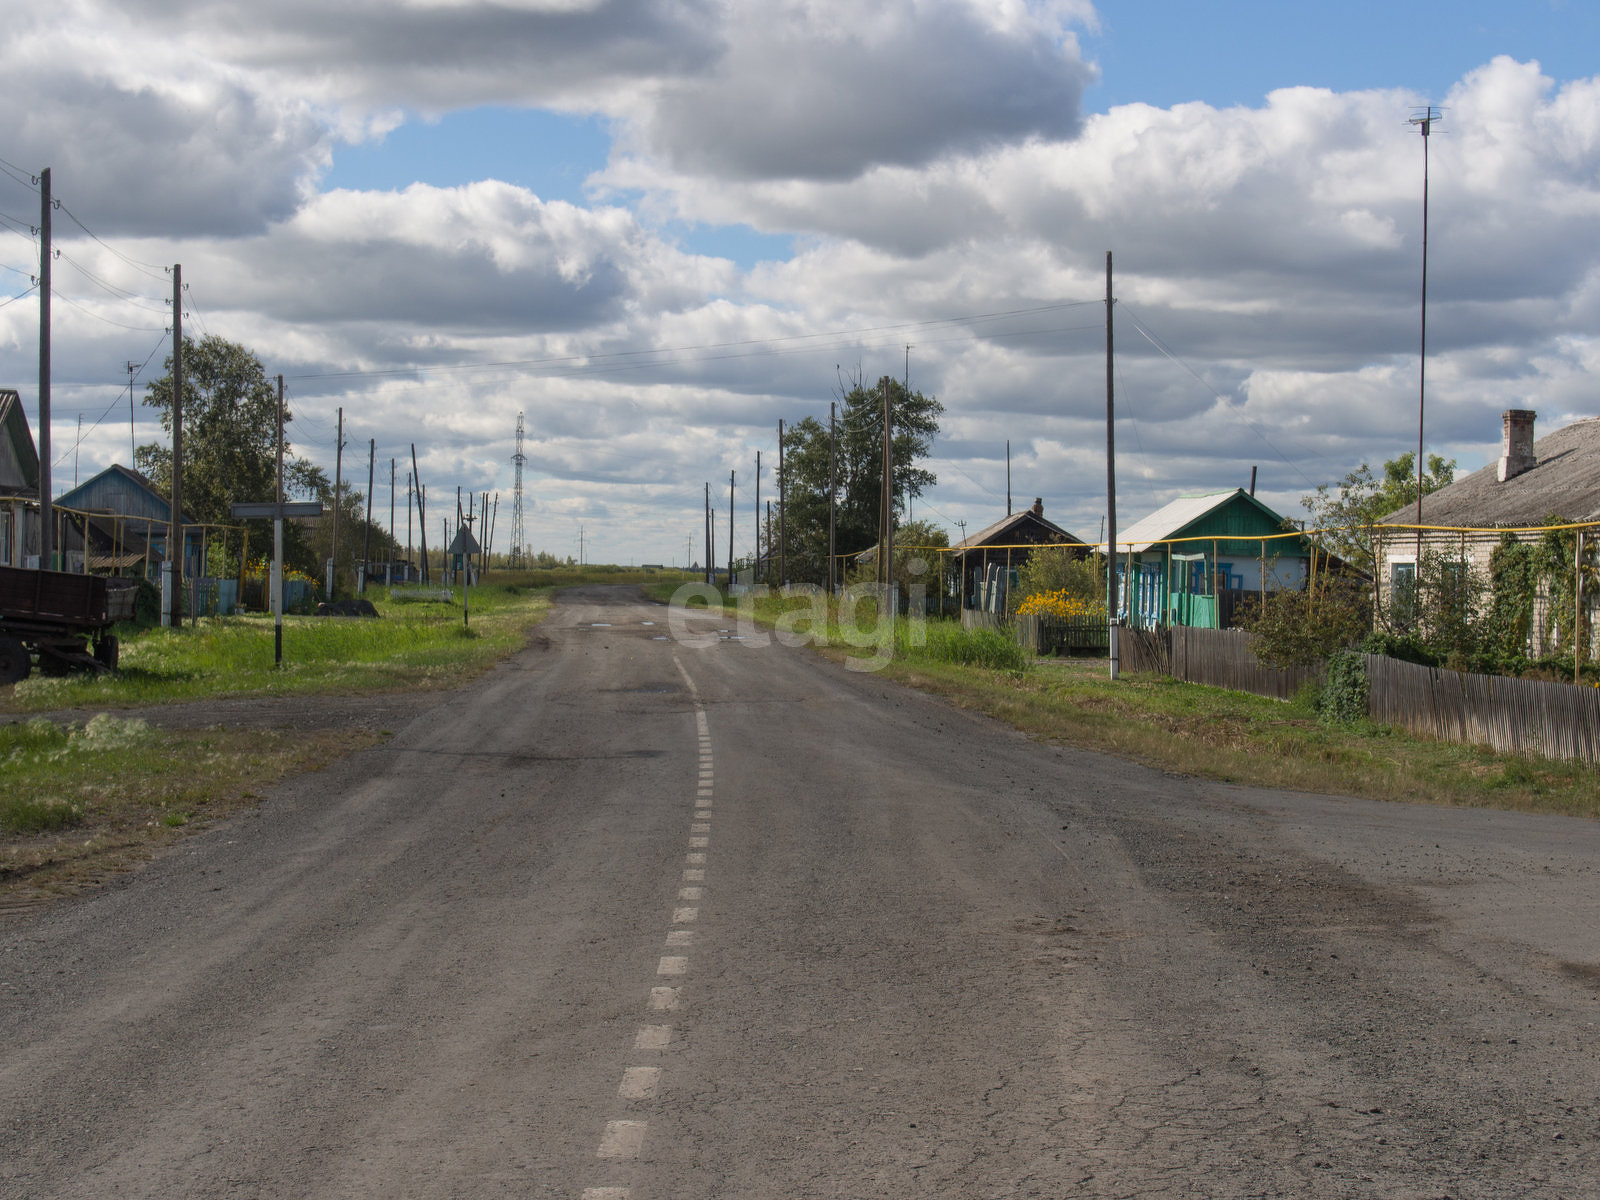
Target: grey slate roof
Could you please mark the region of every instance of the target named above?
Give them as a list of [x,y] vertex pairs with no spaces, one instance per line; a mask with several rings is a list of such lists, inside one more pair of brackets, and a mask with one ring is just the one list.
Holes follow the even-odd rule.
[[[1455,527],[1514,527],[1542,525],[1552,513],[1574,522],[1600,518],[1600,419],[1592,418],[1573,423],[1534,441],[1535,466],[1503,483],[1497,479],[1498,457],[1486,466],[1423,498],[1422,515],[1424,525]],[[1383,518],[1383,523],[1409,524],[1415,521],[1415,505],[1409,505]]]

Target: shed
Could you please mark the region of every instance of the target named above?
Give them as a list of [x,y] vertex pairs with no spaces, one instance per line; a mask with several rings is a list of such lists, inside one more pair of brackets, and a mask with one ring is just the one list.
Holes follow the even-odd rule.
[[[960,591],[965,606],[1004,611],[1009,586],[1014,582],[1014,572],[1029,560],[1036,549],[1045,546],[1066,545],[1074,548],[1081,558],[1090,552],[1090,547],[1080,539],[1044,516],[1042,498],[1036,498],[1031,508],[1007,516],[957,543],[952,556],[961,575]],[[999,590],[984,587],[985,582],[998,573]]]
[[[119,573],[143,565],[146,575],[164,559],[170,531],[171,498],[158,490],[150,480],[135,470],[114,464],[56,499],[55,508],[75,518],[63,538],[63,548],[87,549],[89,569]],[[197,574],[204,532],[187,513],[183,514],[185,553],[185,577]]]
[[1118,611],[1124,620],[1143,629],[1163,624],[1210,628],[1227,628],[1240,601],[1246,596],[1303,587],[1307,577],[1311,550],[1298,534],[1285,535],[1286,519],[1244,489],[1181,496],[1120,532],[1117,545]]

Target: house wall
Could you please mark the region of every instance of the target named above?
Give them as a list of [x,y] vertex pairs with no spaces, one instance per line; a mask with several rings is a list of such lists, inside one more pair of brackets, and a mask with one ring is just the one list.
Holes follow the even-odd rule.
[[[1492,556],[1503,535],[1498,529],[1470,533],[1424,531],[1421,541],[1424,558],[1431,552],[1466,561],[1471,569],[1488,581]],[[1417,538],[1415,530],[1395,530],[1391,535],[1381,536],[1375,549],[1378,562],[1378,602],[1383,612],[1389,612],[1394,601],[1394,584],[1397,567],[1415,567],[1417,559]],[[1551,616],[1548,593],[1541,590],[1535,594],[1528,652],[1536,656],[1547,650],[1557,652],[1570,644],[1572,630],[1555,626]],[[1585,607],[1592,628],[1600,632],[1600,595],[1585,594]],[[1542,533],[1515,533],[1511,535],[1522,544],[1533,544],[1540,540]],[[1586,533],[1585,538],[1600,538],[1598,530]],[[1590,658],[1596,657],[1594,645],[1588,648]]]

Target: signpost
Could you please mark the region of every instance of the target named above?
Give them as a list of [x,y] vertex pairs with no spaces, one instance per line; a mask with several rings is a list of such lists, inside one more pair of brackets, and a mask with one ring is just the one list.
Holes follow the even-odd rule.
[[274,523],[274,556],[271,568],[270,588],[275,624],[275,667],[281,666],[282,656],[283,594],[282,561],[283,557],[282,524],[284,517],[319,517],[324,513],[321,501],[281,502],[235,503],[230,506],[233,519],[248,519],[271,518]]

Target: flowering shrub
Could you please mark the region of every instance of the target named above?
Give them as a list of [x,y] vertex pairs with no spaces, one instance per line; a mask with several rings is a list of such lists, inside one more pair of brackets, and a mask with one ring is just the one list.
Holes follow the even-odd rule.
[[1067,589],[1036,593],[1025,598],[1017,608],[1018,615],[1035,615],[1064,620],[1083,618],[1105,620],[1105,609],[1102,603],[1087,600]]

